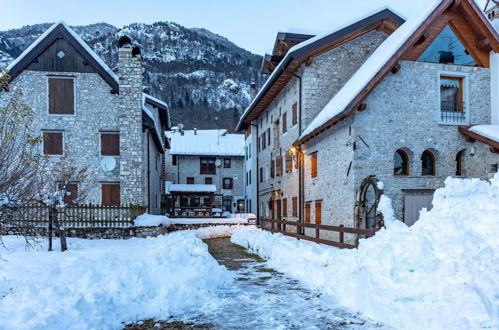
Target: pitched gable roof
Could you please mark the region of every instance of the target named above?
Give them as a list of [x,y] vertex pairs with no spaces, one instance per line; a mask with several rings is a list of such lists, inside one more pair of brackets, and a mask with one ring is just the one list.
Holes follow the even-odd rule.
[[261,112],[271,103],[274,98],[286,85],[289,80],[293,77],[291,72],[295,72],[305,62],[325,52],[340,46],[356,38],[376,29],[382,30],[388,33],[392,33],[400,25],[404,22],[404,19],[388,8],[383,8],[375,13],[357,21],[334,30],[309,39],[291,48],[277,66],[241,117],[236,129],[238,130],[242,129],[246,122],[256,119]]
[[475,24],[480,25],[481,32],[489,38],[491,49],[499,54],[499,38],[495,30],[484,16],[473,0],[434,0],[419,14],[405,23],[384,41],[322,110],[304,131],[296,144],[301,144],[311,139],[332,126],[354,112],[359,105],[393,68],[410,47],[414,45],[423,35],[432,22],[451,6],[464,6]]
[[58,39],[63,38],[69,42],[88,62],[96,72],[100,74],[105,81],[109,84],[114,92],[118,92],[119,87],[118,82],[118,78],[115,74],[77,33],[62,21],[54,24],[46,31],[32,44],[17,58],[7,67],[11,81],[14,79],[34,61],[39,56]]

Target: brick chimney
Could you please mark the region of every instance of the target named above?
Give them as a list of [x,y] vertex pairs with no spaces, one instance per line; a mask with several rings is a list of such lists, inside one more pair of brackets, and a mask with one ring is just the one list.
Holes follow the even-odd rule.
[[143,70],[140,49],[132,46],[131,40],[127,36],[123,36],[119,39],[118,62],[119,90],[119,108],[120,112],[118,121],[120,132],[120,166],[121,200],[121,204],[131,204],[147,205],[147,194],[144,182],[143,159],[143,152],[144,145],[143,141],[142,124],[143,86]]

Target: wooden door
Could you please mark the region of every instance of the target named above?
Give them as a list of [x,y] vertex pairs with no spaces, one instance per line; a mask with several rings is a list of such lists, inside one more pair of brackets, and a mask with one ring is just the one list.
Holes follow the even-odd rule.
[[102,184],[102,205],[109,206],[119,206],[121,202],[120,201],[120,184]]
[[429,211],[432,207],[433,191],[421,191],[419,192],[407,192],[404,197],[404,221],[408,226],[412,226],[419,218],[420,212],[423,208],[427,208]]

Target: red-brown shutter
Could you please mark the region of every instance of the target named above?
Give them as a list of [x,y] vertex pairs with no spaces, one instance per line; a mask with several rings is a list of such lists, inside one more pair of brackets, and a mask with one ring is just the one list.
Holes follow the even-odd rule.
[[102,204],[106,206],[119,206],[121,202],[120,201],[120,185],[118,184],[103,184],[102,187]]
[[287,129],[287,114],[285,111],[282,116],[282,133],[286,133]]
[[49,114],[58,114],[63,115],[70,114],[74,114],[74,79],[70,78],[49,78]]
[[287,217],[288,215],[288,211],[287,198],[284,198],[282,201],[282,213],[283,217]]
[[322,213],[321,208],[321,201],[316,201],[315,204],[315,223],[317,224],[321,224]]
[[120,155],[120,151],[119,134],[115,133],[101,133],[101,155],[106,156],[118,156]]
[[295,126],[293,125],[297,124],[297,103],[294,103],[292,107],[292,125]]
[[293,197],[292,200],[292,216],[294,217],[298,216],[298,199],[297,197]]
[[291,172],[292,170],[292,155],[290,151],[287,151],[286,154],[286,163],[285,168],[286,172]]
[[277,156],[276,159],[276,175],[282,175],[283,171],[283,157],[281,156]]
[[310,203],[306,203],[308,204],[305,204],[305,221],[306,223],[310,223],[311,215],[311,207]]
[[317,153],[315,153],[311,155],[311,176],[312,178],[316,178],[317,176]]
[[44,143],[44,154],[47,155],[62,155],[63,153],[63,133],[61,132],[45,132],[43,133]]

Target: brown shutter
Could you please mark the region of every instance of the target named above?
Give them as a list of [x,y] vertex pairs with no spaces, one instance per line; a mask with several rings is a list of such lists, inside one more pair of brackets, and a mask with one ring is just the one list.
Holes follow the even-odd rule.
[[208,177],[206,178],[205,179],[205,184],[212,184],[213,183],[212,178]]
[[102,204],[106,206],[119,206],[121,202],[120,201],[120,184],[102,184]]
[[70,78],[49,78],[49,114],[74,114],[74,79]]
[[276,174],[278,175],[282,175],[283,161],[283,160],[282,156],[277,156],[276,159]]
[[286,133],[287,129],[287,114],[285,111],[282,116],[282,132],[285,133]]
[[259,172],[260,176],[259,174],[259,182],[262,183],[263,181],[263,167],[260,167]]
[[187,180],[187,184],[194,184],[194,177],[188,177]]
[[287,151],[286,154],[286,166],[285,168],[286,172],[291,172],[292,170],[292,155],[290,151]]
[[311,207],[310,203],[306,203],[308,204],[305,204],[305,221],[306,223],[310,223],[311,215]]
[[321,217],[322,213],[321,212],[321,201],[316,201],[315,204],[315,223],[317,224],[321,224]]
[[282,201],[282,213],[283,217],[287,217],[288,215],[288,209],[287,202],[287,198],[284,198]]
[[267,143],[267,145],[270,146],[271,144],[271,135],[270,128],[268,128],[267,131],[267,140],[268,138]]
[[271,178],[274,178],[275,176],[275,162],[272,158],[270,167],[271,174]]
[[311,155],[311,176],[312,178],[316,178],[317,176],[317,153],[315,153]]
[[297,124],[297,103],[294,103],[292,107],[292,124],[293,126]]
[[298,199],[297,197],[293,197],[292,200],[292,216],[294,217],[298,216]]
[[[63,199],[64,203],[69,204],[75,204],[75,200],[77,200],[78,196],[78,188],[77,184],[73,183],[67,183],[65,186],[66,194]],[[60,182],[59,186],[59,190],[63,190],[64,188],[64,184]]]
[[118,156],[120,155],[120,151],[119,134],[115,133],[101,133],[101,155],[108,156]]
[[63,133],[61,132],[45,132],[43,133],[44,141],[44,154],[47,155],[62,155],[63,153]]

